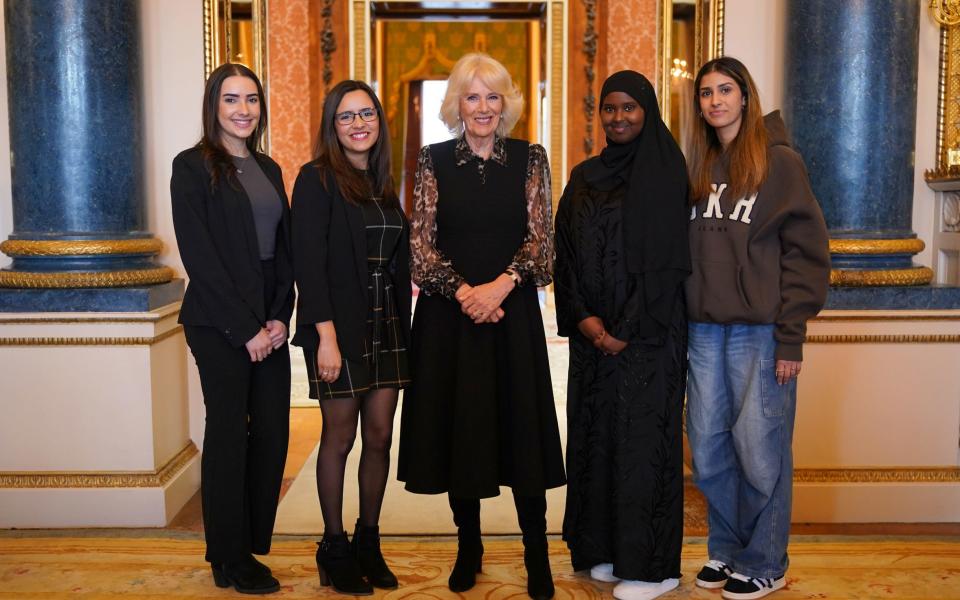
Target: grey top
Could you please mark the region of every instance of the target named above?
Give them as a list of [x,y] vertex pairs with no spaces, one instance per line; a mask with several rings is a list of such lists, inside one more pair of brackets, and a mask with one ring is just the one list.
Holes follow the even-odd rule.
[[282,199],[276,189],[263,172],[253,155],[243,158],[232,156],[234,164],[237,168],[237,176],[243,188],[250,200],[253,212],[258,241],[260,260],[269,260],[274,258],[277,228],[282,217]]

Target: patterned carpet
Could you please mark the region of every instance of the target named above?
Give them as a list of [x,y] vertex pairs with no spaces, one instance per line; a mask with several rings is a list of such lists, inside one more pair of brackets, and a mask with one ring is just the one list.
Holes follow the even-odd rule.
[[[31,599],[49,598],[134,599],[239,598],[235,591],[215,588],[202,557],[202,542],[194,535],[153,536],[151,532],[117,532],[118,537],[105,537],[103,532],[53,534],[11,531],[0,534],[0,598]],[[792,566],[788,575],[788,587],[772,596],[779,600],[808,599],[960,599],[960,538],[926,539],[817,538],[804,536],[791,543]],[[392,538],[384,541],[384,552],[402,583],[398,590],[377,592],[375,598],[406,599],[432,599],[459,598],[498,600],[526,598],[521,546],[517,538],[487,538],[483,572],[475,589],[461,595],[450,593],[445,584],[455,553],[455,542],[449,538]],[[329,588],[320,588],[313,562],[314,543],[311,539],[278,537],[271,555],[265,559],[284,587],[274,598],[312,598],[339,597]],[[551,539],[551,559],[557,586],[557,600],[611,598],[612,584],[600,584],[570,570],[569,557],[562,542]],[[684,546],[682,586],[663,599],[693,598],[719,600],[719,593],[694,588],[692,578],[706,556],[702,539],[692,539]]]

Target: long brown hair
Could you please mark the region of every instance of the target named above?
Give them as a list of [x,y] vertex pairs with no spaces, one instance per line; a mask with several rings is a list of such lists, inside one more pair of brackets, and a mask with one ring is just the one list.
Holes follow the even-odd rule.
[[694,112],[701,116],[694,123],[687,160],[691,177],[691,203],[695,204],[710,194],[713,167],[724,151],[715,129],[706,122],[701,113],[700,103],[700,87],[702,78],[709,73],[718,72],[730,77],[737,83],[745,103],[739,131],[726,150],[729,158],[729,197],[738,199],[757,191],[765,179],[768,171],[767,149],[767,134],[756,86],[746,67],[737,59],[725,56],[708,61],[700,69],[694,82]]
[[211,178],[211,188],[216,186],[221,176],[231,182],[236,179],[236,168],[231,157],[222,145],[221,138],[221,128],[218,117],[221,90],[225,80],[232,76],[241,76],[253,80],[256,86],[259,100],[260,114],[257,126],[251,135],[245,140],[245,144],[251,153],[259,152],[261,140],[268,123],[266,102],[262,85],[256,74],[244,65],[235,63],[225,63],[214,70],[207,80],[204,93],[202,115],[202,136],[197,145],[201,148],[205,162]]
[[[389,133],[383,108],[375,93],[365,82],[354,80],[344,80],[333,87],[324,100],[321,125],[318,133],[315,154],[316,167],[332,174],[342,194],[347,201],[358,204],[369,201],[371,194],[379,193],[385,206],[399,207],[399,200],[396,193],[390,166],[391,162],[391,149]],[[365,92],[371,100],[377,113],[379,128],[378,138],[369,151],[367,176],[356,169],[344,153],[337,134],[336,123],[336,111],[345,95],[356,90]],[[321,177],[324,187],[327,183],[326,177]]]

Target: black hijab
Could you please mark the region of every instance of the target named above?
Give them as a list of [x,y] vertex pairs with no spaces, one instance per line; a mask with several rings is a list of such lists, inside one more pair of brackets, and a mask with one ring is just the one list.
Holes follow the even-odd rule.
[[598,189],[611,190],[625,183],[626,191],[622,208],[624,247],[628,272],[642,276],[647,314],[662,326],[668,326],[677,289],[691,271],[688,238],[688,177],[684,158],[672,135],[662,120],[656,96],[651,83],[641,74],[628,69],[613,74],[604,81],[600,96],[600,111],[607,95],[613,92],[623,92],[636,100],[645,113],[644,125],[640,134],[631,142],[619,144],[607,139],[607,145],[598,158],[587,161],[584,173],[587,183]]

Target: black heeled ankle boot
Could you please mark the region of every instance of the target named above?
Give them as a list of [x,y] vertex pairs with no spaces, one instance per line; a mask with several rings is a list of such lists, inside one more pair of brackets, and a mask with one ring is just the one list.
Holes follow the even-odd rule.
[[351,545],[352,552],[359,565],[361,571],[373,587],[384,589],[397,589],[398,581],[396,577],[391,571],[385,561],[380,548],[379,526],[362,526],[358,519]]
[[448,588],[454,592],[464,592],[474,587],[476,580],[476,574],[481,572],[483,549],[480,530],[479,506],[479,499],[462,499],[450,497],[449,502],[454,515],[454,521],[458,528],[458,551],[456,561],[448,581]]
[[238,592],[248,594],[267,594],[279,591],[280,587],[279,583],[270,573],[269,568],[250,557],[238,561],[220,564],[211,563],[211,569],[214,580],[216,586],[221,588],[232,587]]
[[349,595],[372,595],[373,591],[372,586],[365,580],[358,564],[351,551],[350,545],[345,532],[333,535],[325,534],[322,541],[318,543],[316,558],[321,586],[332,586],[339,593]]
[[544,496],[532,497],[521,497],[515,496],[515,505],[517,509],[519,523],[523,534],[524,554],[524,563],[527,571],[528,579],[527,587],[529,596],[535,600],[548,600],[553,598],[555,591],[549,559],[548,546],[546,535],[546,502]]

